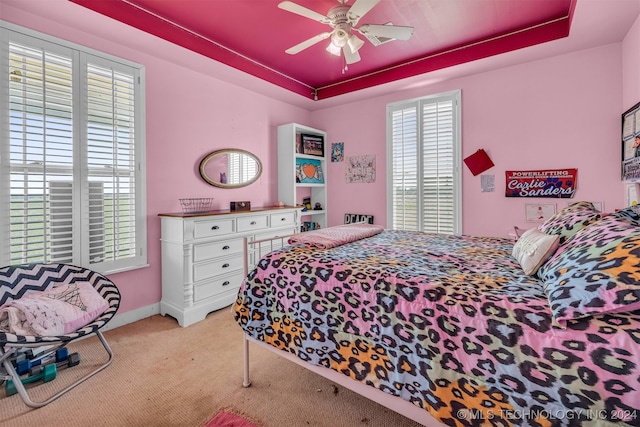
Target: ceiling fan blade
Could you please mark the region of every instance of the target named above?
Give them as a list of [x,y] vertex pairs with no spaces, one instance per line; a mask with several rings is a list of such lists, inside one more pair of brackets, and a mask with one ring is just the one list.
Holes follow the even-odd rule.
[[290,48],[285,51],[286,53],[291,55],[296,54],[305,49],[317,43],[330,37],[331,32],[326,32],[317,35],[298,44]]
[[345,62],[348,64],[352,64],[361,60],[360,56],[358,52],[352,52],[350,48],[346,46],[342,48],[342,50],[345,58]]
[[381,1],[379,0],[356,0],[347,13],[347,18],[353,26],[357,23],[359,19],[367,13]]
[[355,29],[363,35],[370,35],[378,37],[391,38],[401,40],[408,40],[412,35],[414,31],[413,27],[387,25],[365,24]]
[[325,24],[329,24],[329,19],[325,16],[312,10],[297,4],[290,1],[284,1],[278,4],[278,6],[281,9],[303,16]]

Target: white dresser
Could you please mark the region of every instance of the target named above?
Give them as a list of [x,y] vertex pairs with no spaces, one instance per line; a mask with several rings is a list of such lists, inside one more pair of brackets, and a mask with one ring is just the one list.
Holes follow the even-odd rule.
[[239,287],[244,277],[243,237],[248,237],[251,241],[297,233],[300,228],[300,209],[293,207],[271,208],[259,208],[244,212],[215,211],[199,214],[161,214],[162,276],[162,297],[160,305],[160,314],[175,317],[181,326],[185,327],[204,319],[208,313],[230,305],[235,301]]

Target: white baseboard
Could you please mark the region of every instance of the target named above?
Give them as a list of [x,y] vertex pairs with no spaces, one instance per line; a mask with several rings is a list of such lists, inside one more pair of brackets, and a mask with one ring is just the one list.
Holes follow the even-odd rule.
[[126,312],[121,314],[117,314],[110,320],[108,324],[104,326],[101,330],[103,332],[140,320],[160,313],[160,302],[154,304]]

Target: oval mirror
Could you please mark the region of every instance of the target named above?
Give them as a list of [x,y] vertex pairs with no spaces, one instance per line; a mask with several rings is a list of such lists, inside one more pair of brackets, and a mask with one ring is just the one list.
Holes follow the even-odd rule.
[[208,154],[201,162],[199,167],[200,175],[205,181],[211,185],[222,188],[237,188],[249,185],[258,179],[262,171],[262,165],[259,159],[254,155],[247,151],[239,149],[221,149]]

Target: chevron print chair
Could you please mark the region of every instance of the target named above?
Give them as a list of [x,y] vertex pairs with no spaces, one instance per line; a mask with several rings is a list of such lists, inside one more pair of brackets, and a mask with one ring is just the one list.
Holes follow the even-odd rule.
[[[54,336],[26,336],[0,331],[0,361],[4,369],[0,368],[0,380],[12,380],[19,395],[28,406],[36,408],[46,405],[110,365],[113,358],[113,354],[100,329],[108,323],[118,310],[120,302],[120,294],[115,284],[103,275],[88,269],[67,264],[25,264],[0,268],[0,308],[12,300],[18,300],[26,294],[35,295],[29,291],[50,292],[60,286],[90,283],[96,291],[106,302],[106,310],[91,322],[71,332]],[[44,355],[50,355],[77,339],[96,334],[108,356],[107,361],[75,382],[44,400],[36,402],[31,399],[16,370],[12,361],[20,352],[45,348]]]

